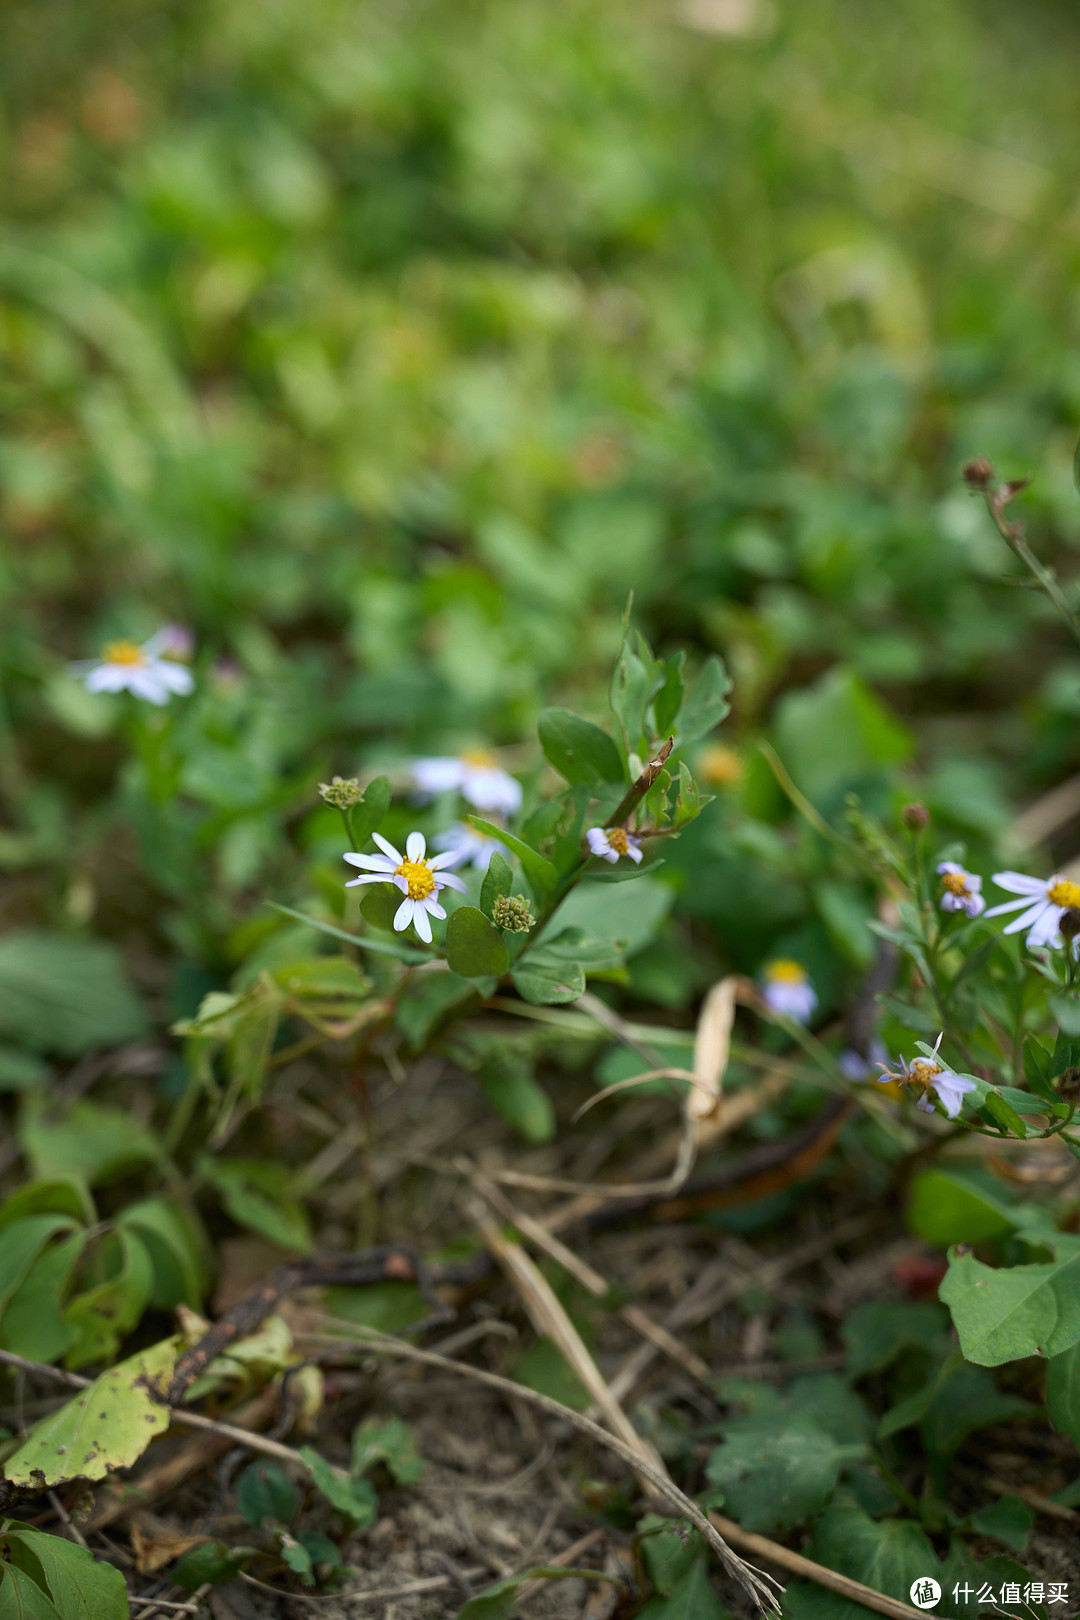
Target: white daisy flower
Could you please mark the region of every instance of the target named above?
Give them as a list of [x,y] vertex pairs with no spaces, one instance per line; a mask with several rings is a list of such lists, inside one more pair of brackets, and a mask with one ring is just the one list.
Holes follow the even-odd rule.
[[773,1011],[800,1024],[808,1023],[817,1007],[818,998],[806,972],[799,962],[789,959],[776,959],[767,963],[762,973],[762,991],[765,1002]]
[[586,832],[586,840],[592,854],[613,864],[623,857],[627,858],[639,865],[642,860],[641,840],[622,827],[613,827],[609,828],[593,827]]
[[498,853],[505,855],[507,852],[504,845],[496,839],[461,822],[455,822],[433,840],[436,849],[453,853],[461,860],[481,871],[486,871],[493,854]]
[[950,912],[964,911],[969,918],[977,917],[985,909],[985,899],[981,894],[981,876],[968,872],[957,863],[945,861],[938,864],[936,871],[941,877],[942,884],[941,909]]
[[458,756],[444,756],[425,758],[415,761],[412,768],[415,782],[424,794],[431,795],[450,790],[456,790],[477,809],[512,816],[520,809],[523,789],[518,781],[499,766],[494,755],[485,750],[469,750]]
[[160,632],[142,645],[126,640],[112,641],[105,646],[99,659],[77,661],[68,665],[69,672],[81,678],[87,690],[92,693],[129,691],[135,696],[160,706],[168,702],[173,693],[185,695],[193,691],[194,681],[191,671],[173,658],[162,656],[168,632]]
[[352,865],[365,869],[365,874],[347,882],[346,887],[379,882],[393,882],[405,896],[395,915],[393,924],[395,931],[402,931],[412,924],[422,940],[430,944],[432,939],[431,916],[442,920],[447,914],[438,901],[439,891],[446,886],[465,892],[466,887],[460,878],[441,869],[453,864],[460,856],[450,852],[426,858],[426,840],[420,832],[414,831],[408,837],[404,856],[377,832],[371,835],[384,854],[378,857],[353,852],[346,853],[343,858]]
[[961,1111],[963,1096],[977,1089],[975,1082],[946,1069],[935,1060],[943,1038],[943,1031],[938,1037],[933,1048],[933,1058],[921,1056],[910,1061],[901,1057],[899,1071],[891,1072],[884,1063],[878,1065],[885,1071],[879,1078],[881,1084],[896,1082],[920,1091],[916,1106],[920,1111],[931,1113],[935,1111],[933,1103],[929,1099],[928,1092],[933,1089],[950,1119],[957,1117]]
[[1014,911],[1022,913],[1005,927],[1004,933],[1009,934],[1028,928],[1027,947],[1032,950],[1049,945],[1055,947],[1061,945],[1060,924],[1066,911],[1080,908],[1080,885],[1059,873],[1044,881],[1011,870],[993,874],[993,881],[1001,888],[1020,897],[991,908],[985,913],[988,918]]

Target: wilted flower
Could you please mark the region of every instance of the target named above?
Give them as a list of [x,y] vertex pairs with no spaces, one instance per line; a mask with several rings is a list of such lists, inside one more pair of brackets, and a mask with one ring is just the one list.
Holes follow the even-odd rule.
[[1061,945],[1060,925],[1066,911],[1080,908],[1080,885],[1060,873],[1044,881],[1011,870],[993,874],[993,880],[1000,888],[1022,897],[991,908],[986,913],[987,918],[1019,910],[1022,914],[1010,922],[1003,930],[1007,935],[1028,928],[1027,945],[1029,949]]
[[762,972],[762,991],[765,1002],[773,1012],[801,1024],[808,1023],[817,1007],[818,998],[806,972],[800,963],[791,959],[775,959],[766,964]]
[[404,856],[377,832],[371,836],[385,854],[378,857],[354,852],[346,853],[343,858],[352,865],[365,869],[364,874],[346,883],[346,887],[379,882],[395,883],[405,897],[395,915],[393,924],[395,931],[402,931],[412,923],[422,940],[429,943],[432,939],[430,917],[445,918],[446,912],[437,900],[441,888],[450,887],[465,892],[465,885],[459,877],[440,869],[454,863],[459,858],[450,852],[426,859],[426,842],[422,833],[415,831],[408,835]]
[[957,863],[946,861],[938,864],[936,871],[941,876],[942,884],[941,909],[949,912],[964,911],[969,918],[977,917],[985,909],[985,899],[981,894],[981,876],[968,872]]
[[587,830],[586,841],[592,854],[613,864],[623,857],[628,858],[636,864],[640,864],[642,860],[641,840],[622,827],[603,828],[595,827]]
[[889,1070],[884,1063],[878,1065],[884,1070],[879,1083],[897,1082],[919,1092],[916,1106],[920,1111],[931,1113],[936,1111],[927,1094],[931,1089],[935,1091],[949,1118],[956,1118],[960,1113],[964,1095],[977,1089],[974,1081],[950,1071],[935,1060],[943,1038],[943,1031],[935,1043],[932,1057],[921,1056],[909,1061],[901,1057],[899,1070],[895,1072]]
[[528,899],[522,895],[514,896],[498,895],[495,900],[493,908],[493,919],[497,926],[509,932],[518,933],[528,932],[537,920],[532,916]]
[[336,774],[329,783],[319,783],[318,791],[323,800],[333,807],[344,810],[355,806],[363,798],[363,788],[356,777],[346,779]]
[[514,815],[520,807],[522,798],[521,786],[514,777],[500,767],[494,755],[484,750],[469,750],[458,756],[444,756],[425,758],[415,761],[412,769],[415,782],[422,792],[429,795],[451,790],[459,791],[467,801],[480,810],[497,811],[508,816]]
[[505,846],[496,839],[462,822],[455,822],[433,839],[436,849],[453,853],[461,860],[482,871],[486,871],[493,853],[506,854]]
[[172,628],[158,633],[142,645],[126,640],[115,640],[105,646],[99,659],[77,661],[68,665],[69,671],[82,679],[87,690],[92,693],[129,691],[135,696],[160,706],[168,702],[172,694],[188,694],[193,690],[194,680],[191,671],[166,653]]

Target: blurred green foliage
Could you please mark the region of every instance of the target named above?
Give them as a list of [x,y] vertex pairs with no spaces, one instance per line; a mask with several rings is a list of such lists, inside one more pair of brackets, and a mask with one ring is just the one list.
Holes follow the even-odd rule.
[[[996,835],[1008,793],[1052,780],[1079,763],[1080,662],[957,476],[977,451],[1036,478],[1025,504],[1036,547],[1070,573],[1077,512],[1069,471],[1080,401],[1076,150],[1066,142],[1078,28],[1067,7],[905,0],[883,12],[866,0],[699,0],[678,7],[576,0],[368,5],[326,0],[145,7],[128,0],[9,7],[2,24],[4,243],[0,253],[0,599],[6,724],[0,743],[11,820],[0,834],[4,866],[59,871],[45,921],[124,923],[135,869],[201,915],[176,938],[202,958],[236,914],[231,897],[280,868],[283,825],[308,852],[329,848],[328,815],[297,819],[319,777],[476,739],[519,745],[544,702],[581,701],[596,714],[628,589],[655,646],[723,653],[735,679],[731,743],[768,731],[798,784],[830,816],[851,789],[873,798],[891,771],[919,758],[930,807],[965,834]],[[114,710],[80,692],[62,668],[116,634],[144,635],[167,618],[195,629],[203,678],[168,788],[187,804],[185,827],[165,829],[127,801],[142,854],[102,853],[117,750]],[[792,895],[760,871],[789,808],[760,761],[734,787],[743,847],[733,848],[722,802],[671,855],[669,876],[708,850],[708,872],[687,900],[722,932],[735,914],[746,921],[745,962],[807,919],[864,952],[850,900]],[[212,862],[217,894],[191,899],[191,851]],[[42,921],[37,889],[18,920]]]

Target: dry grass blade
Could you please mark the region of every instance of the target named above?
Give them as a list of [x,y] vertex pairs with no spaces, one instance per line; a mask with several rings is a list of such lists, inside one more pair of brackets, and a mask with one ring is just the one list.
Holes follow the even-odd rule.
[[[328,1319],[337,1331],[332,1339],[320,1337],[319,1342],[344,1347],[350,1340],[366,1352],[389,1355],[433,1366],[482,1383],[511,1399],[531,1404],[582,1432],[617,1455],[635,1471],[645,1476],[668,1501],[700,1531],[728,1574],[735,1579],[762,1613],[778,1614],[777,1593],[783,1590],[780,1583],[737,1556],[699,1507],[669,1477],[622,1440],[582,1414],[533,1389],[477,1367],[447,1358],[356,1324]],[[312,1342],[312,1335],[304,1334],[305,1341]]]
[[[664,1465],[657,1452],[635,1429],[611,1393],[593,1358],[547,1280],[524,1249],[504,1236],[486,1213],[477,1212],[477,1224],[486,1244],[497,1259],[517,1291],[536,1332],[553,1342],[600,1412],[610,1430],[656,1470],[664,1471]],[[651,1494],[651,1481],[642,1475],[642,1483]]]
[[719,1108],[723,1078],[727,1067],[739,980],[733,976],[727,976],[713,985],[703,1002],[698,1020],[694,1045],[693,1073],[696,1085],[687,1098],[687,1111],[695,1119],[706,1120],[715,1116]]

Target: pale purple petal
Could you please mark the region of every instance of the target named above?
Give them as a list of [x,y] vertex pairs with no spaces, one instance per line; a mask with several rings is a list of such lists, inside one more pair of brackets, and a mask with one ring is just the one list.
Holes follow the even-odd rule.
[[1020,895],[1033,895],[1046,892],[1047,882],[1012,870],[993,874],[994,883],[1008,892]]
[[1027,944],[1029,949],[1037,949],[1050,943],[1058,934],[1060,922],[1065,909],[1047,903],[1032,927],[1028,937]]
[[[427,864],[433,871],[444,869],[457,863],[469,852],[466,848],[449,850],[428,859]],[[492,849],[498,848],[494,840],[481,840],[485,844],[491,843]],[[479,840],[480,835],[476,835]]]
[[356,852],[348,852],[343,855],[343,859],[348,863],[372,872],[383,872],[389,874],[394,870],[394,864],[385,856],[372,856]]
[[466,884],[455,874],[441,871],[436,875],[436,892],[443,887],[448,887],[461,892],[467,892]]
[[[1055,912],[1056,908],[1051,907],[1043,898],[1026,910],[1018,917],[1013,919],[1003,930],[1004,934],[1009,935],[1031,927],[1048,911]],[[1056,927],[1056,916],[1054,926]]]
[[434,898],[429,898],[423,903],[430,915],[442,921],[447,915],[445,910]]
[[422,833],[415,831],[409,834],[406,843],[406,855],[409,862],[417,863],[423,860],[426,849],[426,841]]
[[366,884],[384,882],[395,882],[389,873],[365,873],[351,880],[347,880],[344,886],[349,887]]
[[460,787],[466,767],[461,760],[451,757],[432,757],[415,761],[412,768],[414,780],[422,792],[433,795],[441,792]]
[[628,841],[627,856],[636,864],[640,864],[643,858],[643,854],[640,846],[636,843]]
[[393,860],[394,866],[402,864],[403,858],[399,851],[380,834],[375,832],[372,837],[384,854]]
[[595,855],[602,856],[607,854],[609,850],[609,844],[606,832],[601,827],[595,827],[588,830],[586,834],[586,841],[591,852]]

